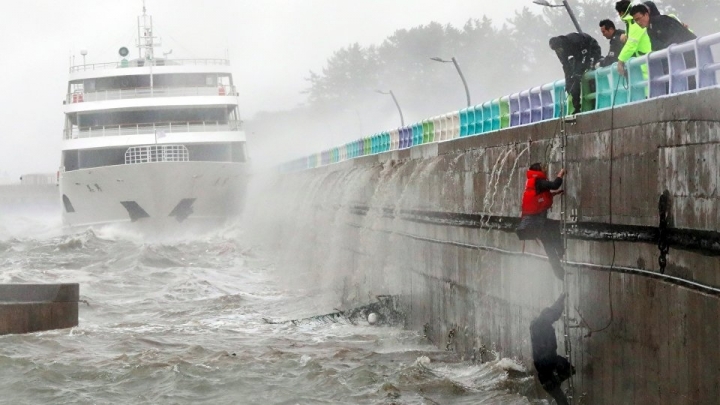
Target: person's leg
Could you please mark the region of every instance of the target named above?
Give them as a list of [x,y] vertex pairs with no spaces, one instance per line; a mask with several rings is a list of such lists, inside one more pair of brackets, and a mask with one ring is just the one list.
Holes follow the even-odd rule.
[[546,220],[540,238],[549,261],[556,277],[561,280],[564,280],[565,272],[561,264],[561,258],[564,252],[563,243],[560,234],[559,224],[558,221]]
[[566,358],[561,356],[557,356],[556,365],[556,371],[559,378],[561,382],[565,381],[575,374],[575,369]]
[[574,114],[580,113],[582,104],[581,95],[581,82],[579,78],[573,77],[570,81],[570,83],[566,83],[568,92],[571,96],[574,110],[573,113]]
[[547,391],[549,395],[551,395],[555,400],[557,404],[558,405],[569,405],[569,403],[563,391],[562,390],[559,386],[550,391]]

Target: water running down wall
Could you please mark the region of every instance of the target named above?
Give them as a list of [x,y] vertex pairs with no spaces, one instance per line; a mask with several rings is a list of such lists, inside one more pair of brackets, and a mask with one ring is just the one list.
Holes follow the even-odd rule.
[[[478,136],[363,157],[316,169],[275,175],[265,180],[265,200],[249,207],[248,212],[286,254],[288,265],[300,271],[313,268],[318,276],[307,281],[336,291],[339,301],[362,303],[379,294],[399,295],[409,317],[408,327],[425,333],[437,346],[460,352],[467,361],[482,361],[484,354],[493,349],[506,357],[515,357],[532,370],[529,323],[564,290],[563,283],[553,276],[539,244],[518,242],[511,223],[517,219],[527,166],[534,162],[550,162],[551,175],[559,170],[563,151],[558,120]],[[716,256],[720,217],[720,112],[720,89],[712,88],[578,116],[576,124],[567,126],[565,203],[570,217],[567,260],[576,264],[568,266],[569,318],[573,361],[578,371],[575,380],[575,404],[713,404],[720,394],[720,301],[714,291],[720,288],[720,262]],[[659,273],[657,239],[659,198],[666,190],[670,198],[670,229],[674,234],[664,276]],[[563,354],[562,326],[557,322],[559,353]],[[559,219],[559,203],[550,216]]]

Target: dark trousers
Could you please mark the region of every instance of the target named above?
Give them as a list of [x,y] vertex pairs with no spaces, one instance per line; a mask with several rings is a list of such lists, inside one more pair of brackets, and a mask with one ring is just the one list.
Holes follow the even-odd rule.
[[522,218],[516,232],[520,240],[528,240],[539,239],[542,243],[545,251],[554,273],[560,280],[564,279],[565,272],[561,264],[561,259],[564,255],[564,244],[562,239],[559,221],[548,219],[545,214],[539,214],[537,215],[527,215]]
[[581,85],[582,75],[576,75],[566,80],[566,90],[568,94],[572,97],[573,109],[574,107],[573,114],[580,113],[582,108],[581,89]]
[[561,356],[556,355],[551,358],[535,362],[535,367],[538,374],[538,379],[542,385],[544,390],[550,394],[556,401],[558,405],[565,405],[569,403],[564,393],[561,388],[561,384],[575,373],[574,367],[569,363],[567,359]]

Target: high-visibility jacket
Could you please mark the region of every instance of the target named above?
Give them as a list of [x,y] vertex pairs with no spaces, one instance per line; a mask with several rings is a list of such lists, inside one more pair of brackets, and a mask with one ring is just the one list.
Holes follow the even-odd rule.
[[640,27],[633,19],[628,10],[622,18],[625,22],[627,27],[626,31],[627,39],[623,48],[618,57],[618,60],[622,62],[626,62],[633,57],[641,56],[651,52],[652,49],[650,39],[645,28]]
[[541,171],[528,170],[527,175],[527,180],[522,201],[522,215],[534,215],[543,213],[552,207],[553,201],[553,197],[549,189],[548,190],[538,193],[536,187],[536,182],[538,179],[543,180],[547,180],[546,175]]

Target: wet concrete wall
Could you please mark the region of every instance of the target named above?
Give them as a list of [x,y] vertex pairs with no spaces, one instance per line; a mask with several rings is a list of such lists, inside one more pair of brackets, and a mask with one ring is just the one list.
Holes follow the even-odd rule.
[[[560,355],[564,355],[566,342],[578,373],[574,379],[576,404],[715,404],[720,393],[720,264],[718,247],[720,152],[720,89],[711,89],[579,116],[576,123],[565,125],[555,121],[362,158],[304,172],[281,174],[263,181],[266,200],[249,207],[249,214],[289,256],[288,261],[296,269],[321,269],[329,286],[340,291],[344,302],[363,302],[378,294],[400,294],[409,317],[407,327],[423,331],[436,345],[457,352],[468,361],[481,361],[494,353],[517,359],[533,370],[528,328],[532,319],[564,290],[569,292],[567,319],[557,323]],[[538,243],[520,243],[514,233],[527,167],[534,162],[550,162],[551,174],[566,166],[565,200],[556,199],[551,218],[566,218],[568,274],[564,283],[554,277]],[[664,235],[671,248],[663,275],[658,262],[658,200],[665,191],[669,197],[670,228]],[[567,342],[563,335],[563,321],[570,327]]]
[[0,286],[0,335],[28,333],[33,332],[74,327],[78,325],[79,284],[5,284]]

